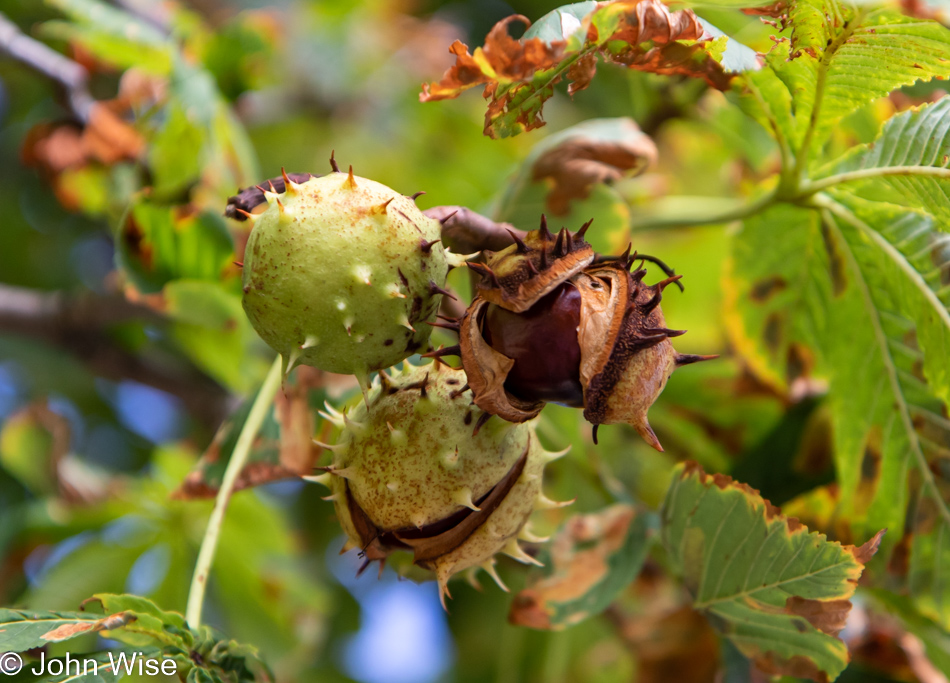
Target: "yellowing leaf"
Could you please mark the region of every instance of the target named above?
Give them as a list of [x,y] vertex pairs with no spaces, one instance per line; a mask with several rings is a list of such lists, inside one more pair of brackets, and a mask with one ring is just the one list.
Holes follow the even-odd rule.
[[755,490],[724,475],[708,475],[694,462],[679,467],[662,508],[662,537],[675,572],[681,576],[694,599],[694,608],[703,612],[717,630],[766,673],[805,677],[817,681],[833,681],[850,660],[845,644],[835,636],[844,626],[851,605],[850,600],[866,563],[876,551],[884,532],[880,532],[862,546],[856,547],[829,541],[824,535],[809,531],[796,519],[786,517]]

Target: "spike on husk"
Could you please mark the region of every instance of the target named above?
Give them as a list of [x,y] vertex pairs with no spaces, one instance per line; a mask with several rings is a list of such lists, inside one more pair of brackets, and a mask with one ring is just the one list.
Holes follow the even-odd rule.
[[[366,562],[383,561],[391,551],[409,549],[416,564],[430,571],[438,583],[443,600],[450,598],[449,578],[482,567],[502,586],[493,565],[494,554],[505,551],[522,561],[535,561],[517,545],[517,538],[540,540],[529,531],[522,531],[541,494],[542,471],[553,455],[540,446],[532,423],[511,426],[500,422],[472,437],[473,411],[466,401],[454,400],[454,394],[466,379],[462,371],[443,366],[436,371],[433,365],[416,367],[406,364],[396,377],[380,378],[371,387],[369,401],[342,413],[343,430],[335,460],[321,480],[329,485],[336,513],[353,546],[360,549]],[[423,404],[427,407],[422,415],[416,408]],[[327,415],[341,414],[331,408]]]

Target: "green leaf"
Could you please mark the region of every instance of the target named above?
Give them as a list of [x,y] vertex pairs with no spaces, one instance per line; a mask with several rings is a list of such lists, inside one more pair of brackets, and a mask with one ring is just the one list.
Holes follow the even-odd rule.
[[617,504],[595,514],[577,515],[567,520],[549,544],[545,546],[539,559],[544,563],[544,568],[529,575],[527,587],[514,598],[509,615],[510,623],[539,629],[560,630],[603,612],[636,577],[646,559],[650,545],[649,538],[657,520],[652,514],[625,504]]
[[835,460],[840,496],[838,514],[859,538],[883,527],[906,530],[896,551],[909,551],[907,583],[919,606],[941,623],[950,623],[950,578],[942,569],[950,560],[950,485],[942,463],[950,435],[946,414],[950,385],[950,312],[950,292],[945,283],[948,259],[937,246],[943,238],[931,216],[892,205],[871,202],[841,192],[816,198],[824,213],[780,207],[745,223],[734,243],[727,282],[730,303],[727,320],[738,349],[762,375],[781,385],[784,367],[806,368],[805,377],[826,378],[830,383],[828,406],[834,419]]
[[[724,70],[731,73],[748,72],[758,71],[761,67],[761,61],[756,51],[732,38],[712,24],[701,17],[697,18],[707,33],[715,39],[723,37],[726,41],[725,47],[722,53],[721,63]],[[743,7],[747,7],[746,0],[743,0]]]
[[223,270],[229,266],[233,253],[232,240],[222,217],[211,211],[198,211],[192,206],[179,207],[156,204],[140,198],[130,209],[122,223],[117,236],[117,259],[139,289],[147,293],[157,292],[170,280],[187,278],[216,281],[221,279]]
[[740,232],[733,237],[724,275],[725,326],[732,343],[757,376],[784,392],[797,379],[807,377],[814,366],[814,355],[806,344],[811,341],[807,326],[813,309],[820,306],[814,302],[817,292],[812,281],[825,277],[823,265],[817,262],[824,244],[816,212],[780,204],[745,221]]
[[703,612],[724,636],[765,671],[831,681],[846,667],[849,658],[846,645],[835,636],[842,629],[851,606],[850,600],[865,563],[874,555],[883,531],[859,548],[833,542],[786,517],[751,488],[723,475],[707,475],[696,463],[679,466],[661,511],[662,537],[675,573],[681,576],[694,599],[694,608]]
[[908,17],[893,9],[849,5],[830,0],[797,0],[790,5],[789,15],[793,29],[790,43],[778,43],[767,55],[767,62],[792,95],[795,122],[793,144],[806,144],[806,135],[812,135],[808,145],[820,143],[836,123],[849,113],[899,87],[919,81],[950,77],[950,31],[936,22]]
[[187,116],[181,102],[173,101],[166,110],[164,122],[159,130],[152,138],[148,147],[148,163],[153,175],[153,191],[157,197],[174,195],[198,181],[203,166],[201,153],[206,137],[202,130]]
[[[883,526],[902,530],[908,507],[911,511],[909,531],[913,533],[910,583],[913,590],[945,624],[950,617],[950,591],[941,589],[949,579],[939,568],[950,553],[950,543],[942,542],[950,525],[950,510],[930,465],[950,436],[939,397],[948,392],[947,343],[950,327],[946,306],[927,285],[925,279],[898,247],[916,251],[915,235],[925,239],[934,224],[926,215],[838,196],[838,201],[829,200],[823,222],[842,257],[844,289],[826,300],[820,342],[831,377],[831,406],[836,418],[836,464],[843,512],[857,531]],[[855,393],[852,388],[866,383],[875,377],[873,389]]]
[[73,21],[48,21],[42,27],[43,34],[51,38],[74,41],[80,44],[97,58],[118,68],[133,67],[152,74],[163,75],[169,73],[172,63],[172,49],[170,40],[154,27],[128,13],[97,0],[45,0],[48,4],[68,15]]
[[258,340],[242,309],[239,293],[219,282],[184,279],[170,281],[164,288],[167,314],[175,321],[171,328],[171,336],[179,346],[197,365],[213,377],[235,391],[245,392],[250,389],[255,377],[253,370],[255,359],[251,352]]
[[[856,193],[868,199],[881,200],[926,211],[938,218],[945,231],[950,219],[950,172],[947,168],[950,163],[950,98],[944,98],[935,103],[901,113],[886,122],[878,138],[872,143],[854,147],[840,159],[828,165],[819,178],[847,174],[845,178],[856,177],[861,184],[848,186]],[[863,179],[862,174],[872,176]]]

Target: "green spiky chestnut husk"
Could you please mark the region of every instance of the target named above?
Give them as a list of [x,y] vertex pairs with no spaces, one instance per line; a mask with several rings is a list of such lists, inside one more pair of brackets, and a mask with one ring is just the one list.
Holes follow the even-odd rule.
[[246,214],[254,223],[246,248],[243,266],[243,306],[253,326],[263,339],[283,356],[287,371],[300,362],[332,372],[357,375],[364,387],[370,371],[387,368],[416,352],[427,342],[439,305],[448,268],[460,261],[440,245],[440,223],[421,214],[412,199],[372,180],[353,176],[338,172],[296,183],[285,177],[285,192],[264,192],[269,206],[262,214]]
[[348,546],[360,549],[367,562],[384,559],[395,550],[411,551],[415,563],[434,572],[444,603],[449,578],[460,571],[483,568],[498,582],[493,556],[500,551],[526,563],[535,561],[518,546],[518,538],[536,540],[525,527],[534,509],[559,506],[541,493],[543,466],[563,453],[549,453],[541,447],[532,422],[513,424],[498,419],[483,421],[484,412],[472,404],[464,372],[437,362],[423,367],[406,366],[391,377],[382,373],[367,397],[344,416],[331,410],[326,416],[342,427],[339,441],[331,446],[333,462],[317,480],[330,487],[338,518],[349,540]]

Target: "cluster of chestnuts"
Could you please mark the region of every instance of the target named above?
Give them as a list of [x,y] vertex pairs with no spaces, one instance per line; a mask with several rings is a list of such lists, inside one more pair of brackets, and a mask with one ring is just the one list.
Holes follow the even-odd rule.
[[[367,565],[400,550],[411,553],[414,563],[435,573],[444,603],[449,578],[460,571],[484,569],[503,587],[494,570],[494,555],[500,551],[524,562],[534,562],[517,540],[540,541],[527,528],[532,510],[560,505],[541,493],[543,467],[561,454],[544,451],[535,432],[534,420],[548,401],[581,408],[595,431],[600,424],[629,423],[655,448],[662,449],[647,420],[647,411],[676,367],[712,357],[677,354],[668,339],[683,333],[666,328],[660,305],[664,288],[681,277],[673,275],[648,287],[642,261],[628,251],[619,257],[599,257],[584,238],[590,222],[574,233],[563,228],[555,237],[544,224],[523,236],[511,231],[511,245],[500,251],[463,256],[452,254],[442,242],[442,223],[420,212],[413,200],[381,184],[340,171],[331,156],[332,174],[286,174],[231,197],[225,215],[253,222],[243,261],[243,306],[256,331],[283,357],[285,373],[302,363],[358,377],[364,400],[343,414],[328,406],[324,417],[340,429],[336,444],[318,444],[333,453],[332,461],[315,480],[326,485],[350,547],[359,548]],[[465,264],[477,277],[475,298],[462,317],[437,319],[449,269]],[[435,361],[417,368],[406,359],[426,349],[433,326],[458,332],[459,345],[422,353]],[[462,368],[452,368],[440,359],[459,354]]]

